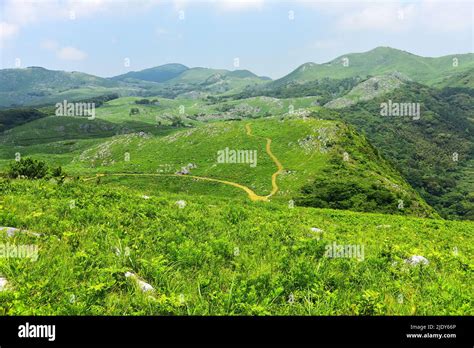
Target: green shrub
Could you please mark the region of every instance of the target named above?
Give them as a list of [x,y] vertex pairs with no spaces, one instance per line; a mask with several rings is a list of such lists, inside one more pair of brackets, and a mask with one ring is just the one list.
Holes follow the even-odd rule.
[[12,178],[16,178],[20,176],[23,176],[30,179],[39,179],[45,177],[48,173],[48,168],[47,164],[43,161],[33,159],[29,158],[22,158],[21,160],[13,162],[8,170],[8,176]]

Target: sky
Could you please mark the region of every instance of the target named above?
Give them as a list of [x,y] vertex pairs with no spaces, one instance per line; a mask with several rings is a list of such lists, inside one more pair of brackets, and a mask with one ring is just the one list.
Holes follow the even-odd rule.
[[474,0],[455,1],[427,0],[411,1],[340,1],[298,0],[288,1],[266,0],[81,0],[0,0],[0,68],[39,66],[55,70],[79,71],[103,77],[108,77],[169,63],[179,63],[192,67],[205,67],[234,70],[247,69],[259,75],[274,78],[282,77],[306,62],[324,63],[344,54],[367,51],[379,46],[389,46],[423,56],[440,56],[450,54],[474,52]]

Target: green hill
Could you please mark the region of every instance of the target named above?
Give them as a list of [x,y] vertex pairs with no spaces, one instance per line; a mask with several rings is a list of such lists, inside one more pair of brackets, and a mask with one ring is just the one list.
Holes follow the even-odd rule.
[[82,100],[102,95],[116,93],[123,95],[136,93],[138,89],[124,85],[119,82],[90,75],[78,72],[70,72],[49,70],[39,67],[31,67],[23,69],[4,69],[0,70],[0,107],[7,107],[29,105],[44,105],[54,103],[58,101],[67,100],[73,101]]
[[408,78],[398,73],[393,73],[385,75],[370,78],[358,84],[347,93],[340,97],[332,100],[325,105],[325,107],[338,109],[350,106],[362,101],[366,101],[385,94],[399,88],[409,80]]
[[[293,82],[302,83],[325,78],[340,79],[358,76],[363,77],[382,75],[389,73],[399,72],[407,76],[414,81],[430,85],[436,83],[445,78],[468,70],[474,68],[474,53],[452,55],[434,58],[418,56],[407,52],[387,47],[379,47],[370,51],[362,53],[352,53],[341,56],[327,63],[322,64],[308,63],[302,65],[292,72],[284,77],[270,83],[268,87],[275,87]],[[453,58],[457,59],[457,66],[453,66]]]
[[268,78],[263,78],[256,75],[247,70],[240,70],[230,71],[222,69],[198,68],[190,68],[174,78],[167,81],[163,86],[153,90],[153,92],[166,97],[175,97],[179,95],[186,96],[194,98],[211,94],[236,93],[248,86],[256,86],[268,82]]
[[[360,101],[354,105],[349,104],[337,113],[325,114],[314,112],[313,117],[341,120],[353,125],[370,140],[373,145],[401,172],[408,182],[420,192],[425,199],[445,217],[473,219],[474,201],[469,193],[474,191],[474,186],[468,183],[473,181],[465,173],[472,169],[472,159],[474,155],[472,107],[473,101],[472,97],[456,90],[438,90],[415,83],[405,83],[399,88],[365,101]],[[399,116],[385,117],[381,115],[381,105],[389,101],[400,103],[420,103],[420,117]]]
[[[249,189],[260,199],[272,193],[268,198],[286,204],[290,199],[301,205],[425,216],[438,216],[392,167],[386,163],[367,141],[342,123],[312,119],[304,120],[292,117],[280,119],[272,118],[251,121],[215,122],[181,130],[174,128],[135,125],[135,131],[122,135],[125,125],[101,119],[97,120],[79,120],[72,118],[50,117],[31,122],[35,136],[31,137],[29,145],[25,138],[30,131],[29,124],[17,127],[10,132],[5,140],[6,147],[2,157],[13,158],[16,152],[20,151],[23,157],[31,156],[62,165],[69,174],[93,177],[97,174],[106,174],[100,181],[117,183],[159,191],[184,192],[188,194],[211,195],[249,199]],[[226,149],[255,152],[255,165],[249,160],[239,163],[219,163],[218,153]],[[334,180],[338,175],[345,185],[351,185],[350,195],[338,196],[329,192],[337,192]],[[189,177],[174,175],[190,163],[197,167],[190,170]],[[313,192],[307,188],[315,183],[330,194],[325,195]],[[272,155],[276,157],[283,167],[280,172]],[[21,146],[9,143],[22,138]],[[270,153],[266,146],[269,138],[271,142]],[[275,183],[271,183],[273,175],[277,175]]]
[[174,98],[182,94],[197,95],[218,94],[228,92],[236,93],[246,87],[261,84],[267,82],[268,78],[260,77],[246,70],[240,70],[230,71],[222,69],[190,68],[180,64],[169,64],[136,72],[131,72],[108,79],[77,72],[54,71],[38,67],[31,67],[23,69],[0,69],[0,108],[39,105],[46,105],[65,100],[72,101],[80,101],[105,95],[116,94],[123,96],[146,96],[155,95]]
[[125,74],[120,75],[110,78],[113,80],[121,81],[125,81],[128,79],[134,79],[155,82],[161,83],[177,77],[189,68],[181,64],[166,64],[163,65],[135,72],[136,71],[129,72]]

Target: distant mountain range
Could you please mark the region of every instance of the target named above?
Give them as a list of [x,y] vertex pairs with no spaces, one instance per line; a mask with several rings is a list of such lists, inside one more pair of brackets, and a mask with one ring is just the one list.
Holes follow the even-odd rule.
[[192,97],[199,96],[204,93],[211,94],[222,94],[230,91],[237,92],[245,87],[261,84],[271,80],[267,77],[260,77],[247,70],[239,70],[231,71],[222,69],[196,68],[189,68],[180,64],[167,64],[161,66],[108,78],[103,78],[79,72],[70,72],[49,70],[41,67],[30,67],[22,69],[6,69],[0,70],[0,107],[26,106],[47,104],[66,99],[71,100],[82,100],[102,95],[115,93],[121,96],[137,96],[160,95],[171,97],[187,93]]
[[[247,70],[239,70],[231,71],[222,69],[190,68],[181,64],[167,64],[139,71],[135,71],[109,78],[103,78],[79,72],[54,71],[39,67],[30,67],[23,69],[0,69],[0,107],[26,106],[52,103],[61,100],[82,100],[102,95],[115,93],[121,96],[140,96],[159,95],[171,98],[179,96],[194,98],[210,95],[231,95],[250,90],[250,94],[278,96],[283,88],[287,94],[289,88],[295,89],[292,96],[298,96],[301,89],[305,89],[304,95],[319,95],[321,88],[326,89],[331,88],[325,85],[321,87],[321,81],[331,80],[330,85],[339,89],[342,80],[344,92],[351,90],[358,83],[370,77],[391,74],[397,74],[403,78],[438,88],[447,87],[474,88],[474,53],[451,55],[435,58],[422,57],[403,51],[387,47],[379,47],[367,52],[346,54],[324,64],[305,63],[287,75],[274,81],[266,77],[259,76]],[[331,96],[341,97],[331,92]],[[313,88],[319,83],[319,88]]]

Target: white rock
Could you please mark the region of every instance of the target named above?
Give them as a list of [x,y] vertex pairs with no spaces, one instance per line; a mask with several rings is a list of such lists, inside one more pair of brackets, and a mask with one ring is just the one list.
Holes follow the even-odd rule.
[[176,202],[176,206],[177,204],[179,208],[182,209],[186,206],[186,202],[183,200],[179,200]]
[[143,292],[147,292],[154,291],[154,288],[149,284],[143,281],[138,279],[137,281],[140,288]]
[[315,227],[311,227],[310,229],[312,232],[321,233],[323,232],[323,230]]
[[135,274],[130,272],[126,272],[125,275],[125,277],[128,277],[126,278],[130,277],[134,278],[137,276]]
[[6,290],[6,285],[7,287],[8,282],[6,278],[0,277],[0,291],[2,291]]
[[6,227],[0,226],[0,231],[5,232],[7,232],[6,233],[8,237],[12,237],[17,233],[23,232],[24,233],[38,237],[40,234],[33,232],[16,228],[12,227]]
[[143,195],[142,198],[146,199],[150,199],[150,197],[146,195]]
[[126,272],[125,275],[125,277],[129,278],[134,279],[140,288],[143,292],[150,292],[154,291],[154,289],[151,285],[140,279],[139,279],[137,275],[131,272]]
[[425,257],[418,255],[414,255],[409,258],[404,260],[405,262],[413,266],[420,264],[427,265],[429,264],[429,262]]
[[2,231],[6,232],[8,237],[13,237],[15,233],[20,232],[21,230],[17,228],[11,227],[0,227],[0,231]]

